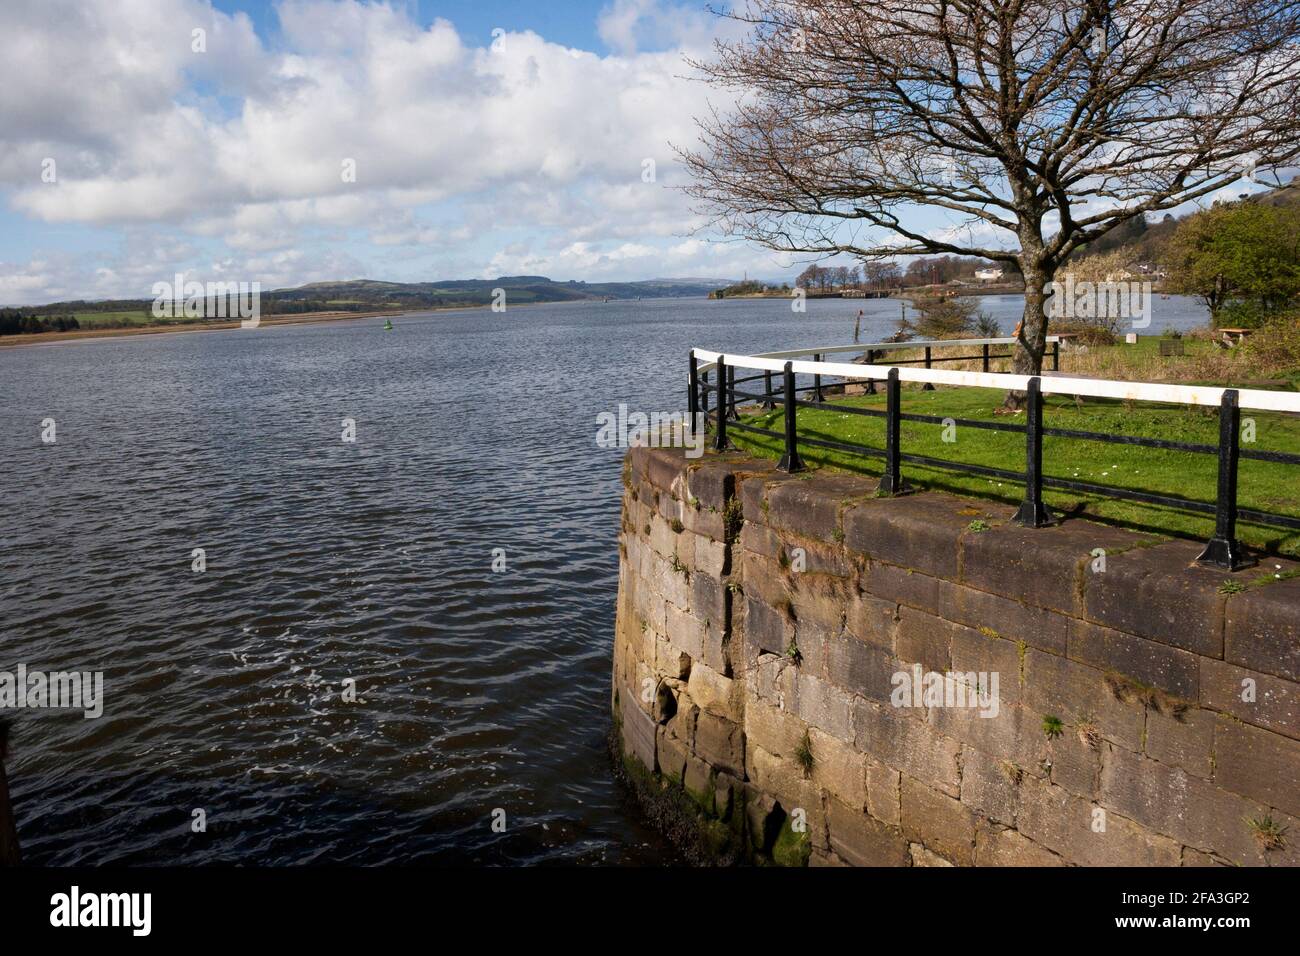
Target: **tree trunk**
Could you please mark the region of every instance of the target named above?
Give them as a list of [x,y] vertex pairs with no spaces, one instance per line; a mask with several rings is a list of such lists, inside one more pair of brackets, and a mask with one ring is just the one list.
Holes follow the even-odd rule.
[[[1026,266],[1024,270],[1025,288],[1025,305],[1013,352],[1013,374],[1035,376],[1041,374],[1046,345],[1047,325],[1046,303],[1049,296],[1045,289],[1052,277],[1042,266],[1032,267]],[[1017,411],[1023,408],[1026,392],[1012,391],[1007,394],[1002,407],[1008,411]]]

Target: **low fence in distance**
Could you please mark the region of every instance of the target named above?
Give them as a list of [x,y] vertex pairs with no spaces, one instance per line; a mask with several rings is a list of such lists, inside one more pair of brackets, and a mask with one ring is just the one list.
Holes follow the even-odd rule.
[[[880,493],[893,496],[904,491],[901,466],[907,463],[1025,484],[1025,496],[1013,520],[1026,527],[1042,527],[1055,521],[1041,497],[1045,487],[1215,515],[1215,531],[1199,560],[1233,572],[1245,564],[1236,535],[1237,520],[1300,532],[1300,518],[1237,506],[1238,465],[1241,458],[1293,465],[1300,464],[1300,455],[1240,448],[1241,409],[1300,414],[1300,393],[1074,378],[1059,375],[1031,376],[988,372],[992,348],[1015,343],[1013,338],[844,345],[750,355],[735,355],[691,349],[688,404],[692,423],[701,411],[714,429],[714,448],[728,448],[728,427],[783,440],[784,453],[777,467],[788,472],[803,470],[799,444],[884,459]],[[1217,501],[1209,502],[1042,475],[1042,440],[1046,436],[1214,455],[1218,460]],[[1047,427],[1043,423],[1043,395],[1050,394],[1219,408],[1219,444],[1215,445]],[[1025,434],[1025,466],[1022,472],[907,453],[901,449],[900,426],[903,421],[942,425],[949,421],[972,428]],[[902,412],[900,386],[904,382],[1025,392],[1025,423],[951,419]],[[885,419],[884,448],[797,435],[797,407],[833,408],[839,412]],[[869,395],[881,381],[886,389],[886,410],[825,404],[824,378],[864,382]],[[736,398],[761,402],[764,408],[784,407],[784,431],[778,432],[738,421]],[[924,348],[925,359],[883,365],[874,363],[878,352]],[[941,362],[967,361],[983,358],[982,372],[933,368]],[[934,348],[982,347],[980,356],[936,357]],[[824,361],[824,355],[863,352],[869,364]],[[736,386],[763,381],[763,392],[740,391]],[[1051,339],[1055,371],[1059,371],[1059,340]],[[796,375],[812,376],[812,385],[796,387]],[[736,379],[735,369],[754,370],[762,374]],[[709,394],[717,395],[716,411],[709,413]],[[773,374],[782,375],[780,390],[774,389]],[[904,367],[924,361],[924,368]]]

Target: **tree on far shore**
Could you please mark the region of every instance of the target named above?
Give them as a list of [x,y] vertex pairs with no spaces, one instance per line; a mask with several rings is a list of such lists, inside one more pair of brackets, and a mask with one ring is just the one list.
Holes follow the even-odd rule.
[[1021,3],[1002,0],[753,0],[723,14],[747,31],[743,39],[718,41],[713,59],[695,65],[710,83],[735,93],[735,108],[700,118],[701,146],[681,153],[692,175],[691,193],[720,230],[784,252],[851,255],[868,261],[912,255],[978,256],[1022,273],[1026,282],[1024,315],[1013,365],[1020,374],[1039,374],[1046,345],[1048,287],[1071,254],[1137,217],[1176,208],[1239,181],[1284,166],[1300,154],[1300,3],[1251,0],[1099,0]]
[[1290,305],[1300,293],[1300,209],[1245,202],[1216,205],[1181,222],[1170,243],[1171,270],[1170,289],[1202,298],[1211,312],[1211,322],[1218,326],[1227,309],[1231,324],[1254,326]]

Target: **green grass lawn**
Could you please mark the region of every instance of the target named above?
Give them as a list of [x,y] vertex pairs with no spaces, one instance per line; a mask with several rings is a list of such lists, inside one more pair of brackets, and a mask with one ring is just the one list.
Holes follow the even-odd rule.
[[[1217,496],[1217,460],[1216,456],[1048,436],[1043,445],[1043,475],[1210,502]],[[1079,407],[1071,397],[1045,397],[1044,427],[1158,438],[1218,446],[1218,410],[1089,399]],[[953,442],[945,442],[941,425],[905,422],[900,426],[903,453],[1024,472],[1025,435],[956,426]],[[1213,532],[1213,516],[1045,488],[1044,497],[1054,511],[1152,532],[1207,540]],[[1300,518],[1300,466],[1240,460],[1238,505]],[[903,386],[902,412],[1023,424],[1025,415],[995,416],[1005,394],[1002,390],[942,388],[927,393],[918,386]],[[830,409],[799,408],[798,436],[884,448],[884,419],[855,415]],[[938,489],[1015,505],[1023,498],[1023,483],[973,476],[903,462],[903,479],[913,487]],[[1300,417],[1243,411],[1243,422],[1254,419],[1257,441],[1242,448],[1300,454]],[[807,467],[832,467],[869,475],[881,474],[882,459],[801,445],[800,453]],[[1237,533],[1243,544],[1300,557],[1300,534],[1242,522]],[[770,457],[780,457],[782,441],[733,429],[728,434],[737,446]],[[781,432],[784,426],[781,407],[765,414],[742,408],[742,422]],[[836,405],[885,408],[882,395],[832,398]]]

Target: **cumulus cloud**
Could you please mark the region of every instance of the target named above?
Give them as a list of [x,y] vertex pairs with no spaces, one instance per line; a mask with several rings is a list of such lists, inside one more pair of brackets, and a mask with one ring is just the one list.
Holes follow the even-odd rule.
[[[646,268],[676,240],[699,226],[679,188],[683,180],[669,144],[688,145],[695,140],[694,120],[714,92],[685,77],[684,48],[702,52],[710,30],[704,15],[646,0],[615,0],[600,16],[598,31],[615,53],[605,55],[566,47],[529,32],[507,33],[486,47],[468,43],[448,20],[420,26],[402,8],[343,0],[288,0],[277,7],[282,35],[273,47],[258,36],[246,15],[222,12],[199,0],[6,0],[0,54],[10,79],[0,87],[0,184],[10,209],[29,222],[79,224],[111,230],[169,230],[203,242],[202,260],[224,255],[289,274],[313,244],[344,236],[353,248],[438,247],[531,229],[551,250],[541,261],[574,271]],[[12,301],[47,275],[32,264],[0,266],[0,300]],[[135,272],[119,263],[80,271],[88,294],[117,282],[111,294],[140,294],[125,287]],[[514,260],[498,246],[483,252],[479,268]]]

